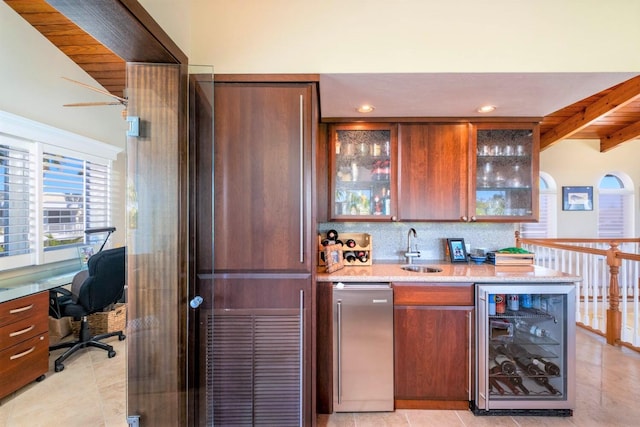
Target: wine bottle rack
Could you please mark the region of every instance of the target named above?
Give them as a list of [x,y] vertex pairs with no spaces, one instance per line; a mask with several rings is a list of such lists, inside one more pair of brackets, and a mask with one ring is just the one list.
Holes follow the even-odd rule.
[[[342,248],[343,254],[348,251],[352,251],[356,252],[363,251],[367,253],[367,261],[363,262],[357,259],[351,262],[343,260],[345,266],[365,266],[372,265],[372,259],[373,255],[372,248],[372,236],[366,233],[340,233],[337,238],[345,244]],[[324,252],[324,247],[321,242],[327,237],[323,235],[318,235],[318,266],[325,266],[326,264],[322,256]],[[354,248],[348,248],[345,243],[350,239],[354,240],[356,244]]]

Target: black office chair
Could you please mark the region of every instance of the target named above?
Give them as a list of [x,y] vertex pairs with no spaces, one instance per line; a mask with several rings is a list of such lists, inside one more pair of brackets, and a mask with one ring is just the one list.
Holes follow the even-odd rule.
[[50,315],[56,318],[71,317],[81,321],[78,341],[60,343],[49,347],[49,351],[64,348],[70,348],[55,360],[55,371],[60,373],[64,368],[63,362],[79,349],[91,346],[101,348],[108,352],[108,358],[114,357],[116,353],[111,345],[99,341],[109,337],[118,336],[119,340],[124,340],[126,337],[122,331],[113,332],[92,336],[88,326],[87,316],[93,313],[107,310],[122,299],[124,293],[125,279],[125,247],[100,251],[88,259],[88,269],[80,272],[74,277],[71,291],[64,288],[57,288],[50,291]]

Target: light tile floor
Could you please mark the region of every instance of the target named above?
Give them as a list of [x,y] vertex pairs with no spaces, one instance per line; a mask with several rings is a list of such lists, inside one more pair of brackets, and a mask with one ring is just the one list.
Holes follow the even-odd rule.
[[[593,426],[622,427],[640,426],[640,355],[625,348],[608,346],[602,338],[578,328],[577,337],[577,401],[574,416],[569,418],[505,416],[477,417],[468,411],[401,410],[391,413],[371,413],[318,415],[317,427],[353,427],[404,426],[408,427],[451,426],[469,427],[482,426],[498,427],[569,426],[589,427]],[[126,418],[125,343],[113,338],[109,341],[118,353],[115,358],[108,359],[105,352],[97,349],[86,349],[66,361],[64,371],[57,373],[53,372],[53,361],[61,351],[53,352],[50,358],[51,369],[44,381],[31,384],[0,401],[0,427],[88,427],[127,427]]]
[[43,381],[31,383],[14,393],[0,400],[0,427],[124,427],[128,425],[126,421],[126,341],[119,341],[116,336],[103,341],[113,346],[117,354],[114,358],[108,359],[106,351],[94,348],[84,348],[66,360],[64,370],[58,373],[54,372],[53,363],[58,356],[63,353],[64,349],[51,351],[49,361],[49,371]]

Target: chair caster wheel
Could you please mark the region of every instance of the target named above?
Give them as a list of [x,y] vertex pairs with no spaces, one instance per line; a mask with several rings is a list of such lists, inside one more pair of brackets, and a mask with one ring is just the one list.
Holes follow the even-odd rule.
[[55,372],[60,372],[64,370],[64,365],[62,364],[56,364],[54,368]]
[[46,377],[46,375],[42,374],[44,375],[42,375],[35,379],[37,380],[34,381],[39,382],[43,381]]
[[108,354],[108,358],[112,358],[116,356],[116,352],[114,351],[109,351]]
[[118,337],[119,341],[121,341],[125,340],[126,336],[127,335],[122,334],[124,335],[119,335]]

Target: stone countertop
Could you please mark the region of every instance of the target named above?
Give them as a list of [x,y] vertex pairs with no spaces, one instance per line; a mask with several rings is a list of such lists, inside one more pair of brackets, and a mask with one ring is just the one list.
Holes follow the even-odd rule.
[[316,278],[318,282],[442,282],[499,283],[520,283],[524,284],[539,283],[558,283],[577,282],[582,281],[581,277],[535,265],[499,266],[488,264],[435,262],[416,263],[417,266],[427,266],[442,269],[442,272],[428,273],[407,271],[400,268],[407,264],[395,263],[378,263],[374,261],[371,266],[347,266],[330,274],[325,272],[325,267],[319,267]]

